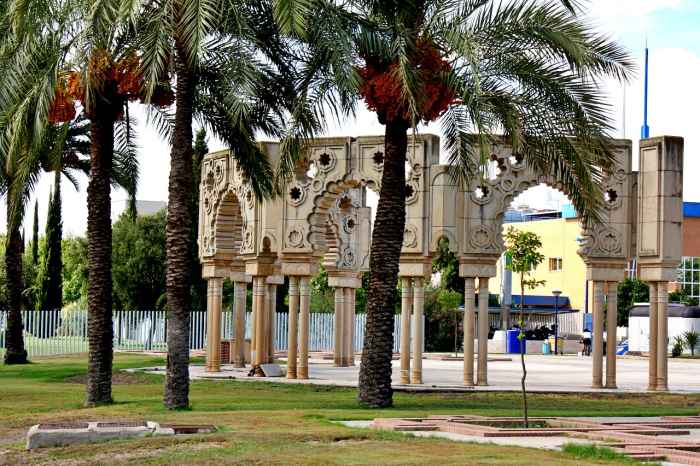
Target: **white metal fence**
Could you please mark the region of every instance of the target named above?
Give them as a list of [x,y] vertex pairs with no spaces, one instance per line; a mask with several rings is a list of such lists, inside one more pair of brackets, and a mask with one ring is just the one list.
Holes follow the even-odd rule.
[[[25,346],[30,356],[42,356],[86,352],[88,348],[87,310],[57,311],[22,311]],[[113,316],[114,349],[125,351],[164,351],[166,347],[167,321],[165,311],[114,311]],[[334,315],[330,313],[311,313],[309,325],[309,351],[332,351],[334,339],[333,333],[334,323]],[[203,349],[206,345],[207,320],[205,311],[191,312],[190,349]],[[287,350],[287,313],[277,313],[275,321],[275,349],[280,350]],[[222,316],[222,339],[233,339],[235,325],[234,313],[227,309]],[[366,318],[366,314],[356,314],[354,346],[356,351],[361,351]],[[7,315],[6,311],[0,311],[0,350],[5,349],[5,332]],[[399,315],[395,315],[394,351],[398,351],[400,335]],[[247,313],[246,322],[246,339],[251,337],[251,313]]]

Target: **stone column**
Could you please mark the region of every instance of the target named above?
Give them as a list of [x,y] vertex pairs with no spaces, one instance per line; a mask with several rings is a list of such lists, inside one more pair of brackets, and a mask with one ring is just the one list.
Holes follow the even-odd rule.
[[265,290],[266,288],[264,276],[257,276],[253,278],[253,306],[255,310],[255,316],[254,320],[255,324],[255,348],[253,360],[253,365],[257,366],[264,362],[265,344],[264,330],[265,326]]
[[410,326],[412,303],[412,282],[411,278],[405,277],[401,277],[401,296],[402,300],[401,305],[401,322],[400,345],[400,384],[410,384],[410,336],[411,324]]
[[264,299],[263,303],[264,307],[261,315],[262,317],[262,339],[261,337],[262,352],[260,358],[260,363],[268,363],[270,357],[269,353],[270,327],[270,311],[271,307],[270,292],[270,285],[266,283],[264,286]]
[[299,292],[299,277],[295,276],[289,276],[289,307],[288,330],[288,345],[287,368],[287,378],[292,379],[297,379],[297,348],[298,328]]
[[308,379],[308,362],[309,356],[308,352],[309,334],[309,276],[301,276],[299,284],[300,302],[300,330],[299,355],[299,361],[297,374],[299,379]]
[[268,289],[269,293],[269,306],[270,310],[269,315],[268,354],[268,363],[274,363],[275,344],[276,324],[276,318],[277,284],[270,284]]
[[223,279],[219,277],[210,277],[207,282],[207,344],[206,367],[206,372],[220,372],[220,367],[221,325],[221,318],[222,296]]
[[593,281],[593,343],[593,350],[592,354],[593,362],[592,388],[603,388],[603,343],[604,321],[604,290],[603,288],[604,282],[600,281]]
[[648,351],[649,375],[649,390],[657,390],[657,368],[658,316],[657,282],[649,282],[649,347]]
[[668,353],[668,283],[664,281],[657,283],[657,356],[657,375],[656,390],[661,391],[668,391],[668,373],[667,369]]
[[350,302],[348,303],[349,313],[349,322],[347,332],[348,332],[349,346],[349,358],[348,362],[350,366],[355,366],[355,344],[354,346],[355,338],[355,328],[356,314],[355,310],[356,306],[356,288],[349,288],[350,292]]
[[607,344],[606,349],[607,353],[606,358],[606,372],[605,387],[611,389],[617,388],[616,381],[616,345],[617,337],[616,333],[617,327],[617,282],[609,282],[607,296]]
[[344,331],[344,351],[345,355],[344,366],[350,366],[354,365],[354,355],[352,341],[352,329],[354,321],[354,296],[355,292],[354,288],[347,287],[344,288],[345,296],[344,304],[345,308],[343,329]]
[[256,362],[255,361],[257,333],[257,320],[258,315],[256,305],[257,307],[257,299],[255,294],[256,284],[255,278],[253,278],[251,286],[252,293],[251,314],[251,321],[250,356],[250,362],[251,366],[254,366]]
[[422,384],[422,361],[423,339],[423,314],[424,300],[423,277],[415,277],[413,280],[414,285],[413,290],[413,365],[411,373],[411,384]]
[[463,380],[465,386],[474,386],[474,335],[475,313],[475,279],[472,277],[465,277],[465,308],[463,320],[464,342],[464,369]]
[[245,338],[247,286],[246,282],[234,281],[234,288],[235,323],[235,343],[233,351],[233,366],[239,368],[245,367]]
[[342,287],[335,287],[335,304],[334,327],[334,366],[341,367],[345,365],[344,362],[345,357],[344,352],[344,325],[345,321],[344,317],[345,307],[344,303],[345,297],[344,291]]
[[489,319],[488,316],[488,287],[489,277],[479,277],[478,323],[478,354],[477,377],[477,385],[482,386],[488,385],[487,374],[488,348]]

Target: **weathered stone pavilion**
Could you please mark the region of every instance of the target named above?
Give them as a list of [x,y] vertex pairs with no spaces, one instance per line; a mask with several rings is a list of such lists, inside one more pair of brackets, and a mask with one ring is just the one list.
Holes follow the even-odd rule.
[[[289,279],[289,340],[287,378],[308,378],[309,280],[322,262],[329,273],[329,284],[335,288],[335,314],[334,365],[354,365],[352,342],[356,289],[361,286],[360,273],[369,268],[370,211],[365,202],[364,189],[379,189],[383,164],[383,138],[370,136],[354,138],[321,138],[314,141],[284,195],[270,201],[258,201],[228,151],[207,154],[202,164],[199,248],[204,277],[208,280],[208,326],[207,371],[220,371],[220,348],[222,287],[225,277],[234,281],[236,324],[232,362],[239,367],[244,367],[245,295],[248,282],[253,286],[251,359],[254,365],[272,361],[276,286]],[[431,273],[431,257],[444,237],[460,259],[460,274],[465,280],[464,347],[464,386],[487,385],[488,305],[488,280],[496,275],[496,263],[504,249],[501,233],[504,213],[515,196],[540,182],[561,190],[561,185],[551,174],[534,172],[505,144],[494,145],[486,176],[465,187],[457,185],[439,160],[440,139],[432,134],[410,139],[407,154],[406,224],[399,273],[402,292],[401,333],[401,383],[422,383],[423,288]],[[632,171],[632,142],[615,140],[616,168],[603,180],[604,208],[602,222],[583,226],[580,254],[587,265],[587,278],[594,283],[593,309],[594,327],[592,387],[616,388],[615,341],[617,313],[617,283],[623,280],[629,259],[638,258],[640,278],[650,283],[651,336],[649,366],[649,389],[667,390],[667,316],[668,282],[674,280],[681,253],[683,139],[672,137],[659,137],[640,141],[640,171]],[[278,158],[278,143],[261,143],[273,164]],[[607,358],[603,358],[603,331],[607,327]],[[478,337],[476,377],[474,367],[474,337]],[[413,334],[413,349],[409,348],[409,334]]]

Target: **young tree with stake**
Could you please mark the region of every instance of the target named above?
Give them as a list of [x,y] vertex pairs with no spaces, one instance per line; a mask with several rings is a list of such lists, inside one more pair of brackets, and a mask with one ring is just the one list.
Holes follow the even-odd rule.
[[524,427],[528,428],[528,413],[526,389],[525,384],[527,373],[525,364],[524,301],[526,288],[531,290],[545,284],[545,281],[531,278],[531,274],[545,258],[539,251],[542,246],[539,236],[532,232],[520,231],[512,227],[505,234],[506,246],[506,253],[511,261],[506,268],[519,275],[520,287],[521,288],[519,323],[520,331],[519,335],[522,372],[521,384],[523,399],[523,411]]

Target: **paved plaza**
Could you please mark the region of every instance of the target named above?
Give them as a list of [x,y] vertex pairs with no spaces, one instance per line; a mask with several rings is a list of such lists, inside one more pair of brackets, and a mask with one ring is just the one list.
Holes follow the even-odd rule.
[[[647,391],[648,371],[648,359],[640,357],[617,357],[618,390],[591,389],[592,362],[590,358],[574,356],[556,356],[530,355],[525,357],[528,372],[527,385],[530,392],[643,392]],[[423,385],[399,385],[399,361],[393,361],[393,380],[395,388],[402,389],[411,388],[419,390],[469,390],[512,391],[520,390],[521,367],[518,355],[489,355],[488,374],[489,386],[468,388],[461,385],[463,362],[459,360],[440,360],[427,358],[423,360]],[[308,380],[291,380],[281,377],[272,378],[248,377],[249,368],[241,369],[224,364],[219,372],[206,372],[204,366],[194,364],[190,370],[191,378],[216,378],[255,381],[263,380],[287,383],[310,383],[322,385],[357,386],[359,367],[359,355],[356,359],[356,365],[351,367],[334,367],[332,362],[312,354]],[[700,393],[700,360],[682,359],[669,359],[669,391],[677,393]]]

